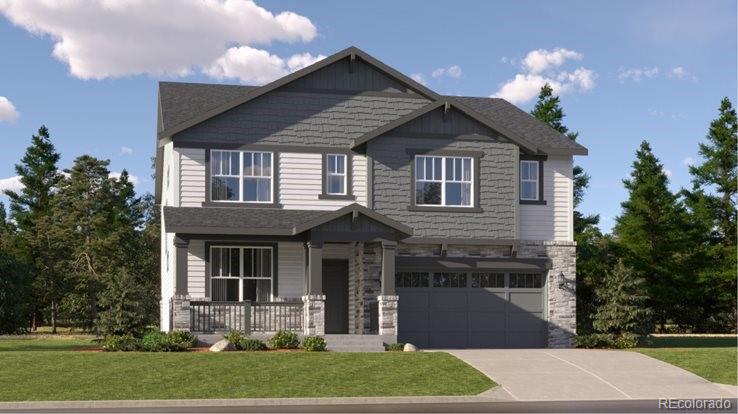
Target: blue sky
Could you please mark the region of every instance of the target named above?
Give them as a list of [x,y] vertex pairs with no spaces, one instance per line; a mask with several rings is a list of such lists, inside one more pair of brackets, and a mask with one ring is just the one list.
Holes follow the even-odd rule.
[[111,171],[126,169],[138,178],[137,191],[152,191],[150,159],[154,151],[157,80],[238,83],[261,83],[353,44],[404,73],[418,77],[439,93],[478,96],[503,95],[528,111],[534,101],[526,99],[542,79],[556,82],[570,129],[580,131],[579,141],[590,149],[590,156],[576,159],[593,178],[581,210],[602,215],[602,229],[609,230],[627,194],[620,181],[628,175],[639,142],[647,138],[668,171],[674,191],[690,182],[686,163],[698,159],[697,149],[722,97],[736,98],[736,1],[556,1],[467,2],[391,1],[352,2],[340,1],[259,1],[255,6],[245,0],[229,0],[204,6],[195,0],[158,2],[156,7],[125,4],[85,7],[72,1],[53,10],[34,0],[0,0],[0,98],[0,160],[0,186],[13,186],[13,164],[19,160],[38,126],[46,123],[62,156],[61,167],[69,167],[75,156],[85,153],[111,160]]

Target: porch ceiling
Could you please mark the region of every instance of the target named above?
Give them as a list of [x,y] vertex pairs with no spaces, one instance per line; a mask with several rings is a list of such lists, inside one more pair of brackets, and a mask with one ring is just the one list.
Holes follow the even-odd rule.
[[412,235],[413,229],[357,204],[352,204],[334,211],[295,210],[256,208],[211,207],[164,207],[163,218],[164,227],[166,232],[185,234],[294,236],[314,229],[347,216],[357,220],[360,215],[365,219],[390,229],[395,232],[398,240]]

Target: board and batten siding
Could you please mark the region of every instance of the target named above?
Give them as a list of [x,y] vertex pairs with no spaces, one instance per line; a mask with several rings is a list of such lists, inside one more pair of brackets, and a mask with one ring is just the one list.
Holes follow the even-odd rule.
[[366,206],[367,193],[366,189],[367,173],[366,156],[353,154],[352,159],[352,181],[353,193],[357,200],[320,200],[319,196],[322,192],[322,178],[323,174],[322,161],[322,153],[299,153],[281,152],[279,156],[279,201],[285,209],[318,210],[334,210],[355,202]]
[[205,198],[206,173],[205,150],[200,148],[180,148],[176,148],[179,156],[179,171],[180,175],[179,186],[179,190],[180,206],[187,207],[200,207],[202,202],[206,201]]
[[545,240],[568,241],[573,240],[573,167],[572,156],[551,156],[544,163],[544,195],[545,205],[531,205],[523,204],[519,205],[520,234],[519,238],[525,240]]
[[278,296],[280,300],[293,299],[291,300],[299,299],[304,295],[305,277],[305,257],[304,244],[299,242],[278,242],[278,262],[277,266],[278,272]]

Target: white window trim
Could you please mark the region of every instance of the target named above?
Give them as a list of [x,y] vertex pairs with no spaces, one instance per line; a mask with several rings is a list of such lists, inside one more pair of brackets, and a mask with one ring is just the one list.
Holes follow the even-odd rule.
[[[540,162],[536,160],[520,160],[520,168],[519,172],[520,176],[520,200],[531,201],[537,201],[540,199],[539,188],[539,181],[540,173],[539,169],[541,168]],[[523,179],[522,174],[523,164],[536,164],[536,173],[534,179]],[[535,193],[535,197],[531,198],[524,198],[522,190],[524,182],[530,182],[534,183]]]
[[[245,246],[211,245],[208,253],[209,255],[208,269],[207,270],[210,274],[210,291],[212,296],[213,288],[213,280],[220,279],[232,280],[237,279],[239,280],[239,286],[238,291],[239,301],[243,301],[243,280],[270,280],[270,301],[274,301],[274,285],[275,259],[273,246]],[[263,250],[267,249],[271,251],[271,277],[263,277],[243,276],[243,251],[246,249],[259,249]],[[213,258],[212,253],[214,248],[239,249],[239,276],[218,276],[212,275],[212,262]]]
[[[348,195],[348,184],[347,180],[348,174],[348,156],[345,154],[330,154],[326,154],[326,172],[325,170],[326,178],[326,186],[325,190],[327,195]],[[340,193],[334,193],[330,192],[329,187],[329,182],[328,178],[332,176],[343,176],[343,187],[344,191]],[[330,157],[342,157],[344,161],[344,174],[336,173],[331,173],[329,168],[330,162]]]
[[[447,156],[437,155],[416,155],[413,160],[416,170],[414,171],[415,189],[417,192],[417,182],[430,182],[441,183],[441,204],[414,204],[419,207],[447,207],[470,208],[474,208],[475,204],[474,194],[475,196],[474,157]],[[470,181],[458,181],[456,180],[450,181],[446,179],[446,159],[466,159],[470,160]],[[446,204],[446,183],[457,183],[470,184],[470,205],[465,205]],[[417,179],[417,158],[441,158],[441,180],[429,179]],[[416,194],[412,196],[415,201]]]
[[[210,151],[208,168],[210,168],[209,175],[210,179],[208,184],[211,188],[209,201],[221,203],[242,203],[265,204],[272,204],[274,196],[274,187],[275,183],[274,176],[276,165],[274,153],[267,151],[239,151],[214,149]],[[222,177],[239,178],[239,200],[217,200],[213,199],[212,186],[212,181],[214,177]],[[239,165],[240,175],[234,175],[212,174],[213,152],[228,153],[239,153]],[[244,200],[244,178],[269,178],[270,182],[269,197],[269,201],[250,201]],[[244,153],[255,154],[270,154],[271,160],[271,170],[269,176],[246,176],[244,165]]]

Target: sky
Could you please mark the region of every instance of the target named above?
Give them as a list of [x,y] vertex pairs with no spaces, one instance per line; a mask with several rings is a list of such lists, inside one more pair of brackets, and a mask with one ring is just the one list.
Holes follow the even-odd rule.
[[621,181],[629,175],[635,152],[642,139],[648,140],[670,179],[670,188],[676,191],[691,184],[687,165],[700,162],[698,148],[723,96],[736,102],[737,54],[736,2],[732,0],[667,1],[426,1],[317,1],[173,0],[73,0],[62,2],[39,0],[0,0],[0,189],[18,189],[14,168],[40,125],[46,125],[61,156],[60,168],[69,168],[77,155],[88,154],[110,160],[110,170],[116,174],[125,169],[133,175],[138,193],[153,192],[151,161],[155,147],[157,82],[161,80],[261,85],[352,45],[362,49],[441,94],[503,97],[529,112],[542,83],[552,83],[566,114],[565,125],[579,133],[578,141],[589,149],[589,155],[575,160],[592,178],[581,209],[586,214],[601,214],[601,229],[609,232],[627,195]]

